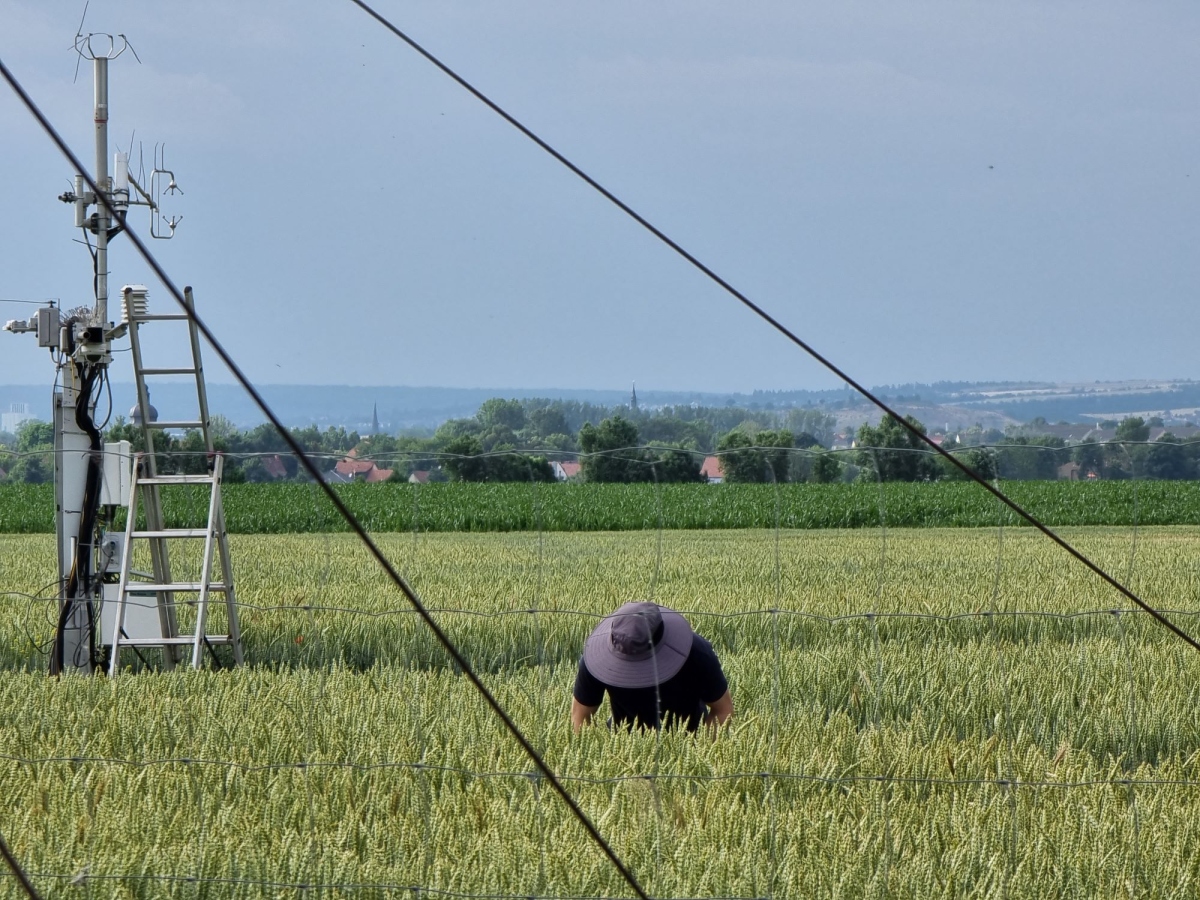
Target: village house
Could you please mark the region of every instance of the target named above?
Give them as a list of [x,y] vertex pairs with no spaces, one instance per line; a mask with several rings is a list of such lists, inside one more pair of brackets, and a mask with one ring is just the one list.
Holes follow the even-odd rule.
[[700,470],[702,476],[711,484],[718,484],[723,483],[724,477],[723,467],[720,458],[716,456],[707,456],[704,460]]
[[392,475],[393,469],[380,469],[373,460],[359,459],[357,451],[352,449],[344,458],[336,463],[334,473],[337,477],[329,480],[342,482],[361,481],[372,483],[386,482]]
[[581,464],[576,461],[552,461],[551,466],[555,478],[559,481],[566,481],[579,478],[581,470]]

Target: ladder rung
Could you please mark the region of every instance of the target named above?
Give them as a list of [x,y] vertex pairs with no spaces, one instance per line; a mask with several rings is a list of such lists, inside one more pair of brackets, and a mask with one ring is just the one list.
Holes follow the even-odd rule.
[[162,430],[174,429],[178,430],[197,429],[202,428],[204,423],[200,421],[155,421],[157,422],[146,423],[146,427],[153,429]]
[[[127,594],[145,594],[165,592],[188,592],[195,593],[200,592],[203,586],[200,582],[161,583],[127,582]],[[220,582],[215,582],[208,585],[209,592],[227,592],[227,586]]]
[[144,376],[187,375],[192,375],[196,374],[198,370],[194,368],[145,368],[140,370],[140,374]]
[[169,313],[165,314],[139,314],[130,317],[130,321],[139,323],[161,321],[173,321],[188,320],[188,315],[181,313]]
[[165,475],[140,477],[134,480],[137,485],[160,485],[183,484],[210,484],[214,482],[213,476],[209,475],[182,474],[184,475]]
[[206,538],[210,532],[206,529],[164,529],[158,530],[135,531],[131,533],[131,538]]
[[[143,638],[131,638],[121,637],[119,645],[121,648],[130,647],[150,647],[168,645],[192,645],[195,641],[195,635],[181,635],[173,637]],[[229,635],[207,635],[206,638],[209,643],[216,644],[228,644],[233,642]]]

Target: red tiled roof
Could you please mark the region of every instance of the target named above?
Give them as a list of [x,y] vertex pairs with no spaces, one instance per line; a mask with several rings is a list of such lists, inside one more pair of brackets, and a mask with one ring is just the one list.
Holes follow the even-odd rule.
[[704,461],[701,468],[701,475],[706,478],[723,478],[723,468],[720,458],[716,456],[707,456]]
[[426,484],[429,482],[430,472],[425,470],[413,471],[409,478],[409,483]]
[[374,462],[370,460],[360,460],[353,458],[354,450],[349,455],[335,465],[335,469],[340,475],[347,476],[364,475],[376,468]]
[[344,458],[336,463],[335,470],[339,475],[351,480],[360,475],[365,482],[376,483],[387,481],[393,473],[393,469],[384,469],[378,468],[373,460],[365,459],[357,459],[357,450],[351,450]]
[[569,478],[577,476],[581,470],[581,463],[577,462],[559,462],[558,464],[565,478]]
[[287,477],[287,471],[284,463],[282,459],[279,455],[272,456],[263,458],[263,466],[267,473],[273,478],[279,479]]

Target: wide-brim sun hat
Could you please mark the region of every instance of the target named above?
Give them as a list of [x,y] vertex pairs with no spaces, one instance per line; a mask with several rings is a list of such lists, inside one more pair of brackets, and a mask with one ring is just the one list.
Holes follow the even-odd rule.
[[679,672],[690,654],[693,640],[692,628],[681,614],[651,602],[642,601],[626,603],[604,618],[587,639],[583,656],[588,671],[598,680],[612,686],[630,688],[650,687],[668,680]]

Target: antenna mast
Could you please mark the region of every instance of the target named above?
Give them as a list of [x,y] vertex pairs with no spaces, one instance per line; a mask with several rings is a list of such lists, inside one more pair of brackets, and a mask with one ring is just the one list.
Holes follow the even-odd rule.
[[[173,173],[161,166],[158,146],[148,191],[129,175],[128,153],[117,151],[109,172],[109,62],[134,49],[123,34],[79,33],[73,45],[80,58],[92,61],[94,74],[95,185],[99,198],[81,173],[74,177],[74,189],[58,198],[74,207],[74,225],[84,230],[93,260],[93,304],[63,311],[51,303],[29,319],[6,322],[6,331],[36,333],[39,346],[49,348],[57,370],[53,400],[54,470],[59,586],[59,613],[50,667],[51,673],[119,671],[119,645],[162,648],[164,666],[171,668],[186,645],[193,645],[193,666],[200,667],[202,646],[232,644],[235,662],[242,660],[220,489],[222,465],[212,448],[198,336],[189,316],[149,314],[144,286],[124,288],[121,321],[116,327],[109,319],[108,252],[110,241],[125,230],[129,205],[149,207],[151,237],[169,240],[181,218],[162,216],[160,197],[178,192]],[[186,374],[195,378],[200,413],[195,421],[158,423],[157,428],[196,428],[202,432],[206,448],[207,473],[156,478],[153,459],[153,420],[144,376],[148,375]],[[138,396],[134,419],[140,421],[146,453],[134,461],[129,440],[103,444],[95,414],[112,359],[111,342],[128,334],[131,339]],[[189,319],[192,366],[153,370],[143,365],[137,333],[141,322]],[[207,529],[168,530],[162,522],[160,483],[210,484],[212,495]],[[205,540],[206,563],[200,585],[171,581],[166,539],[197,536]],[[196,634],[180,636],[176,622],[176,591],[199,594]],[[209,591],[226,595],[229,635],[204,634]],[[131,494],[141,500],[152,531],[134,531],[137,504],[128,510],[124,534],[113,530],[117,509],[130,506]],[[149,540],[154,573],[132,571],[132,539]],[[214,553],[218,554],[221,578],[215,575]]]

